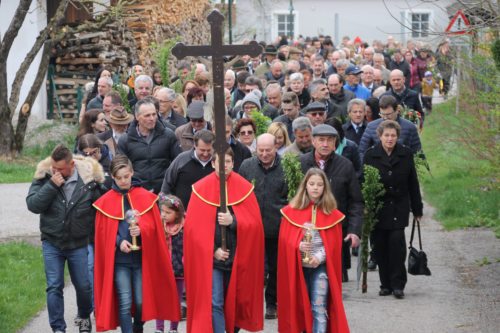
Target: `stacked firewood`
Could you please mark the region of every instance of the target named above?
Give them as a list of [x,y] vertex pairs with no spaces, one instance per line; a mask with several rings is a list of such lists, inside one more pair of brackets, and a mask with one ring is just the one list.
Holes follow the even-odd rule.
[[127,75],[127,71],[130,66],[138,61],[137,52],[134,39],[131,32],[121,27],[116,23],[111,23],[99,31],[88,31],[77,33],[62,41],[56,45],[54,50],[55,66],[53,85],[49,87],[49,91],[53,88],[53,98],[55,117],[61,117],[70,122],[77,122],[78,90],[84,95],[84,84],[94,81],[96,73],[101,66],[122,77]]

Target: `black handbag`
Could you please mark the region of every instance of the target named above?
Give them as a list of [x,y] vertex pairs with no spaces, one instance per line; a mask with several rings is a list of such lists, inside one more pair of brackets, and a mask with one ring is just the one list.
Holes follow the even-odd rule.
[[[408,273],[414,275],[426,275],[430,277],[431,273],[427,265],[427,258],[426,254],[422,249],[422,243],[421,238],[420,225],[419,220],[414,218],[413,222],[412,227],[409,250],[408,261]],[[417,225],[418,234],[419,242],[419,246],[420,250],[418,250],[412,246],[414,235],[415,229],[415,225]]]

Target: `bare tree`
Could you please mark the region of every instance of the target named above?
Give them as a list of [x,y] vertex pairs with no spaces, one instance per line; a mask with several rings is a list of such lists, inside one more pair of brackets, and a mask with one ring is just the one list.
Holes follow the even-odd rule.
[[[13,43],[21,29],[33,0],[20,0],[18,6],[10,24],[4,35],[0,37],[0,156],[7,157],[15,157],[22,151],[28,120],[32,106],[45,79],[50,57],[51,50],[54,45],[71,33],[81,31],[91,26],[103,26],[119,14],[126,1],[120,0],[113,8],[109,8],[98,20],[85,22],[73,28],[65,26],[62,30],[66,10],[69,4],[75,5],[80,4],[85,8],[94,1],[86,0],[62,0],[45,28],[40,31],[35,41],[17,70],[9,93],[7,85],[7,58],[15,52],[12,48]],[[40,66],[19,114],[16,127],[13,123],[14,116],[19,103],[21,88],[26,79],[26,74],[41,49],[42,51]]]

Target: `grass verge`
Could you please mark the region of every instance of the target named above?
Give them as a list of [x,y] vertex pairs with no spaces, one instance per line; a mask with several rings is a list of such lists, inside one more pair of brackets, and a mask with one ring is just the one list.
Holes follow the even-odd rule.
[[1,331],[7,333],[14,333],[23,327],[31,320],[33,316],[43,308],[45,304],[45,278],[44,274],[42,253],[40,248],[26,243],[13,243],[0,244],[0,274],[2,281],[0,284],[0,315]]
[[424,150],[431,168],[432,176],[426,174],[420,179],[424,189],[425,199],[437,209],[435,218],[440,221],[447,230],[469,227],[490,227],[495,233],[500,238],[500,221],[499,214],[500,200],[498,167],[486,161],[479,160],[460,143],[452,139],[451,131],[456,130],[458,123],[468,116],[464,112],[456,116],[454,112],[454,100],[433,107],[433,112],[426,120],[425,128],[421,137]]
[[[44,142],[39,142],[24,149],[20,157],[13,160],[0,159],[0,184],[14,183],[31,182],[37,163],[48,156],[56,145],[60,143],[64,143],[71,149],[73,149],[75,142],[75,133],[62,135],[61,140],[48,139]],[[41,133],[45,132],[47,136],[50,136],[53,131],[57,128],[58,124],[54,124],[40,126],[37,130],[37,133]]]

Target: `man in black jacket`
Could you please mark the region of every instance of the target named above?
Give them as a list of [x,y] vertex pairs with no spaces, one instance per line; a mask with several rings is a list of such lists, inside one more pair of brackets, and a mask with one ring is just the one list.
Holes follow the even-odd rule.
[[225,128],[226,139],[234,153],[234,162],[233,171],[238,172],[241,165],[244,160],[253,156],[249,148],[236,139],[233,135],[233,122],[229,115],[226,115],[226,119]]
[[203,129],[194,134],[194,146],[191,150],[183,152],[178,155],[167,170],[165,174],[161,191],[166,194],[172,194],[179,197],[184,206],[187,207],[192,193],[192,185],[196,182],[214,171],[211,162],[213,154],[213,144],[215,140],[215,136],[211,131]]
[[38,165],[26,199],[28,209],[35,214],[40,214],[40,227],[45,271],[47,282],[47,304],[50,326],[54,332],[65,332],[67,327],[64,318],[64,300],[63,296],[64,280],[64,267],[67,260],[71,276],[71,280],[76,292],[79,322],[78,320],[79,332],[91,332],[92,292],[88,267],[88,251],[87,247],[95,219],[95,210],[91,204],[103,193],[104,172],[96,160],[90,157],[73,156],[70,150],[63,145],[58,145],[52,152],[50,157],[42,161]]
[[366,128],[367,124],[365,117],[365,110],[366,102],[361,99],[356,98],[349,101],[348,106],[348,110],[349,120],[342,126],[347,139],[352,141],[359,145],[361,139]]
[[137,102],[135,106],[135,112],[136,120],[131,123],[126,134],[119,139],[118,146],[119,153],[126,155],[133,164],[134,174],[141,182],[143,187],[156,193],[159,193],[165,172],[175,158],[181,151],[173,131],[163,125],[158,119],[157,112],[154,103],[148,99],[142,99]]
[[287,197],[288,189],[284,179],[284,175],[280,157],[277,153],[275,142],[275,138],[272,134],[266,133],[259,136],[256,143],[256,156],[244,161],[238,173],[256,186],[254,192],[258,201],[264,227],[265,241],[265,250],[267,261],[267,268],[268,275],[265,293],[266,309],[265,319],[275,319],[277,315],[276,309],[277,301],[276,297],[278,242],[278,237],[281,218],[280,209],[287,204]]
[[348,281],[347,270],[350,267],[350,256],[348,243],[350,242],[351,247],[357,247],[360,239],[363,213],[363,200],[358,180],[353,166],[351,162],[345,158],[336,154],[335,149],[338,133],[331,125],[322,124],[313,128],[313,142],[314,150],[300,156],[301,166],[304,173],[309,169],[314,167],[322,169],[326,174],[329,180],[339,210],[346,216],[342,223],[344,241],[342,250],[343,256],[343,281]]
[[420,100],[417,92],[408,88],[408,85],[405,85],[405,80],[403,72],[397,69],[391,71],[390,80],[391,88],[381,96],[387,95],[391,95],[395,97],[398,104],[404,107],[417,111],[421,113],[423,120],[425,115],[424,115]]
[[174,126],[175,129],[187,123],[187,119],[174,111],[172,107],[174,102],[175,102],[176,94],[174,90],[169,88],[164,87],[157,90],[154,97],[156,97],[159,103],[159,112],[160,120],[165,123],[168,123]]

